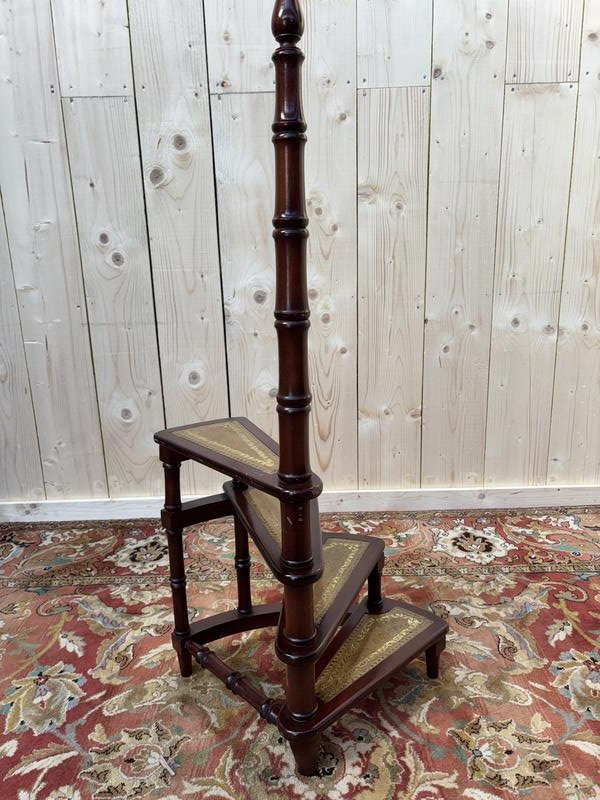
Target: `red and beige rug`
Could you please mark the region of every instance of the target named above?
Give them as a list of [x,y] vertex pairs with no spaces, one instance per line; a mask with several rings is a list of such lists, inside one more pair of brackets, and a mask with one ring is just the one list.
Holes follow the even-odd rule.
[[[295,775],[289,750],[277,732],[209,674],[198,669],[190,679],[180,679],[169,640],[171,616],[165,539],[155,521],[0,526],[0,796],[9,800],[73,800],[131,798],[236,800],[282,798],[309,800],[495,800],[502,798],[537,800],[600,800],[600,513],[555,509],[549,512],[480,514],[371,514],[324,515],[324,530],[374,534],[386,539],[388,557],[385,584],[388,595],[424,606],[448,619],[451,630],[439,680],[427,680],[422,661],[416,661],[345,716],[324,737],[320,776],[306,780]],[[186,538],[191,603],[196,617],[234,607],[232,525],[227,520],[190,529]],[[240,671],[259,663],[263,691],[280,696],[282,672],[274,656],[271,629],[229,639],[216,648]],[[277,600],[278,589],[261,563],[254,563],[255,599]]]

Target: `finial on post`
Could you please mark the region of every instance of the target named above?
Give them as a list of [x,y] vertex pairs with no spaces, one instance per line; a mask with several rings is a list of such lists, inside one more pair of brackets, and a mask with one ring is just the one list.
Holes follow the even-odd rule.
[[300,39],[303,34],[304,28],[303,18],[299,2],[299,0],[276,0],[272,16],[272,31],[273,35],[280,43],[287,42],[295,43]]

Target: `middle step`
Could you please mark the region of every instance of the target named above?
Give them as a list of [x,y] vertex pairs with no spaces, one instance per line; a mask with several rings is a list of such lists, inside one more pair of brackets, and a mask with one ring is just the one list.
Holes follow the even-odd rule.
[[[322,540],[322,564],[316,558],[312,568],[299,578],[287,569],[281,560],[281,537],[280,504],[277,499],[255,488],[242,488],[228,481],[223,488],[233,507],[234,513],[245,528],[276,578],[282,583],[289,585],[313,584],[316,636],[309,646],[304,645],[283,651],[277,646],[278,655],[285,662],[312,660],[320,655],[346,617],[350,608],[370,574],[376,569],[383,555],[384,543],[379,538],[355,535],[322,533],[319,526],[317,501],[310,502],[316,518],[313,527],[314,535]],[[279,620],[277,642],[279,646],[285,618],[285,605]],[[320,543],[317,539],[313,544],[313,552],[320,553]]]

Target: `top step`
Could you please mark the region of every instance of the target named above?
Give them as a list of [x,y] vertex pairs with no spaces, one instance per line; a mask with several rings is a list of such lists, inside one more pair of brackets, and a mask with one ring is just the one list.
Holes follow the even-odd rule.
[[260,489],[284,502],[302,502],[316,497],[322,492],[322,482],[314,473],[308,482],[293,484],[281,482],[278,476],[279,447],[273,439],[246,418],[235,417],[167,429],[156,433],[153,440],[185,460],[189,459],[199,462],[221,473]]

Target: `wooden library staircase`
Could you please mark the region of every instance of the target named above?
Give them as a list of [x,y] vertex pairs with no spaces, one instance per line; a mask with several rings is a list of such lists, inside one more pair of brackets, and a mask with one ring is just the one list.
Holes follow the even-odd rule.
[[[175,627],[172,638],[183,677],[191,674],[193,660],[219,677],[230,690],[244,698],[290,742],[300,774],[311,775],[317,772],[320,732],[388,677],[417,656],[425,654],[427,675],[436,678],[448,624],[427,611],[382,596],[383,542],[373,537],[321,533],[317,500],[323,485],[311,469],[309,458],[309,418],[311,401],[307,349],[309,322],[306,267],[307,225],[304,185],[304,148],[306,140],[301,93],[301,69],[304,57],[298,45],[304,29],[298,0],[276,0],[271,25],[278,46],[273,56],[276,78],[276,111],[272,128],[276,165],[274,232],[276,259],[275,325],[278,339],[279,379],[277,406],[280,445],[245,418],[230,418],[167,429],[156,434],[165,473],[165,502],[161,519],[168,536]],[[189,624],[182,533],[187,526],[228,515],[234,517],[238,609]],[[232,669],[206,645],[227,635],[268,626],[276,627],[275,654],[286,666],[285,696],[277,701],[264,695],[253,680]],[[233,479],[224,483],[222,495],[181,503],[180,464],[187,459],[201,463]],[[281,603],[253,605],[251,596],[249,537],[282,587]],[[366,596],[356,602],[366,582]]]

